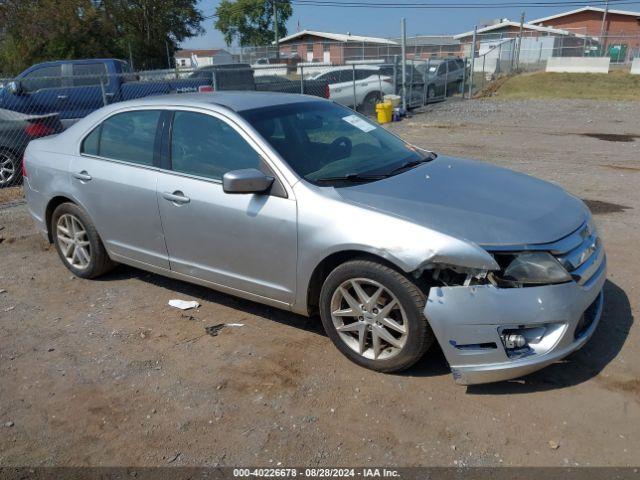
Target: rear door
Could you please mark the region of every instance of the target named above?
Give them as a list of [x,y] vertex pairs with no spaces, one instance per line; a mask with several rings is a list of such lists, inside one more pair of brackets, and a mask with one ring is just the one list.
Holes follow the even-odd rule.
[[88,62],[90,63],[72,64],[63,64],[63,73],[64,81],[68,87],[67,94],[68,96],[66,101],[67,105],[68,118],[82,118],[105,105],[112,94],[108,91],[109,83],[109,79],[107,73],[106,65],[101,62]]
[[168,257],[162,231],[156,193],[159,157],[156,153],[159,142],[160,130],[165,116],[161,110],[146,109],[116,113],[99,124],[83,141],[80,147],[80,154],[72,159],[70,167],[72,194],[87,211],[94,222],[107,249],[117,260],[138,264],[142,267],[151,266],[169,269]]
[[353,98],[354,93],[353,74],[353,70],[349,69],[347,70],[340,70],[333,72],[335,75],[335,82],[333,85],[329,85],[331,98],[341,104],[353,107],[354,103]]
[[296,203],[292,198],[287,198],[284,188],[274,187],[268,194],[228,194],[223,191],[221,180],[227,171],[245,168],[258,168],[273,176],[253,142],[233,124],[222,116],[194,111],[175,111],[171,128],[171,139],[167,141],[168,169],[159,174],[157,190],[159,207],[172,270],[219,285],[287,303],[293,302],[297,256]]

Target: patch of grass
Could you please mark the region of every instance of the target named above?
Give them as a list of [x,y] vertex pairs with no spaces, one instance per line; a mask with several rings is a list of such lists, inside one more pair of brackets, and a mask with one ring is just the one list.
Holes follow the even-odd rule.
[[23,194],[23,190],[21,186],[12,187],[4,188],[0,189],[0,204],[8,203],[23,199],[24,198]]
[[625,100],[640,101],[640,75],[632,75],[625,71],[615,71],[608,74],[551,73],[544,72],[540,73],[517,75],[508,79],[494,94],[497,98],[504,99],[584,99],[607,100]]

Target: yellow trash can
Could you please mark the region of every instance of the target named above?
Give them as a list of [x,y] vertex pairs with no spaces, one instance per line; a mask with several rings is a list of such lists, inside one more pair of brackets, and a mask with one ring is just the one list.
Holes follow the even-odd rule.
[[393,111],[393,104],[390,102],[384,102],[382,103],[378,103],[376,106],[377,119],[380,124],[388,123],[392,121]]

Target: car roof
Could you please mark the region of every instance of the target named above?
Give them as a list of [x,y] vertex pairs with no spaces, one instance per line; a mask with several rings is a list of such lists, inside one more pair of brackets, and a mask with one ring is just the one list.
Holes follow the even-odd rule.
[[251,91],[219,91],[221,92],[175,94],[155,96],[111,104],[114,110],[120,107],[142,107],[158,105],[163,106],[196,106],[219,105],[238,112],[260,108],[314,101],[321,102],[329,101],[318,97],[307,95]]
[[[352,70],[354,67],[352,64],[347,66],[327,67],[318,74],[322,74],[335,71],[348,70]],[[375,65],[355,64],[355,69],[358,70],[379,70],[380,66],[379,65]]]

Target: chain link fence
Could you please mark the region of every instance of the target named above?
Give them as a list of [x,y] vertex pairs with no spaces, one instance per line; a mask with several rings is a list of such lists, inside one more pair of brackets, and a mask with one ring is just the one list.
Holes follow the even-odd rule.
[[436,98],[440,92],[430,91],[424,80],[424,75],[429,69],[429,62],[412,61],[405,64],[405,82],[402,81],[402,61],[396,54],[391,59],[377,58],[344,62],[340,64],[309,62],[274,64],[251,64],[242,63],[135,72],[125,62],[118,60],[90,60],[53,62],[34,66],[14,78],[4,78],[0,83],[0,188],[18,185],[22,183],[22,157],[29,141],[61,132],[69,125],[106,105],[156,95],[218,92],[216,91],[256,91],[278,93],[304,94],[331,99],[366,115],[375,115],[376,105],[387,95],[396,96],[395,100],[399,102],[404,92],[407,108],[417,108]]
[[544,70],[549,58],[608,56],[615,67],[623,68],[640,55],[640,38],[611,35],[602,40],[575,32],[564,35],[543,34],[525,30],[457,36],[419,36],[407,38],[404,50],[399,39],[385,40],[380,44],[378,39],[356,42],[311,42],[282,44],[278,50],[273,46],[236,49],[233,53],[234,64],[208,64],[205,59],[193,59],[172,69],[134,72],[126,62],[119,60],[58,61],[34,66],[14,78],[0,78],[0,188],[21,184],[22,179],[21,158],[29,141],[59,132],[72,123],[105,105],[155,95],[240,90],[303,94],[328,98],[366,115],[375,115],[377,104],[387,98],[397,104],[400,113],[452,98],[472,98],[498,77],[516,72]]

